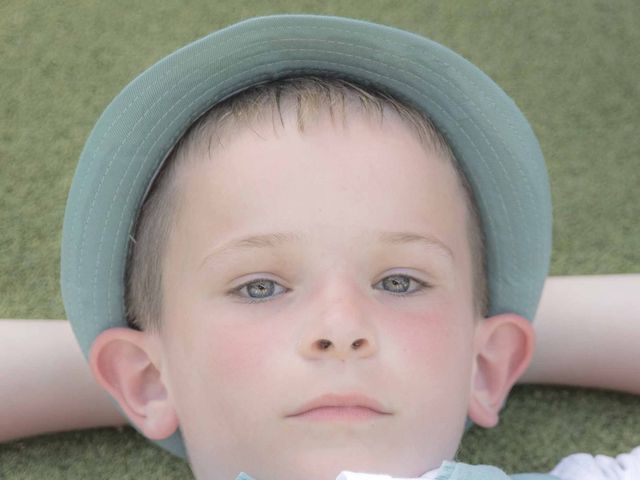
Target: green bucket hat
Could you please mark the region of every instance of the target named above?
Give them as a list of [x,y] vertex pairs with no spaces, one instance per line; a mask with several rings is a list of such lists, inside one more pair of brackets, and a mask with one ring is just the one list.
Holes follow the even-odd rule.
[[[217,31],[176,51],[139,75],[114,99],[99,118],[84,147],[71,186],[64,218],[61,265],[61,288],[66,312],[85,357],[97,335],[110,327],[125,327],[125,270],[130,240],[141,205],[154,177],[171,150],[191,124],[215,104],[253,85],[281,78],[308,75],[335,76],[378,89],[427,113],[448,141],[473,190],[485,235],[490,315],[511,312],[533,319],[548,270],[551,248],[551,204],[548,177],[539,144],[523,114],[501,88],[474,65],[442,45],[415,34],[382,25],[345,18],[308,15],[279,15],[250,19]],[[180,432],[158,443],[176,455],[186,456]]]

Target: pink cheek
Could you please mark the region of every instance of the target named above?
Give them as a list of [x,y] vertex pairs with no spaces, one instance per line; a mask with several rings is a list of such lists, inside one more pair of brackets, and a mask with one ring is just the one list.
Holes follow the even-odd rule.
[[213,376],[228,385],[244,390],[265,381],[268,376],[274,362],[284,351],[283,341],[273,329],[266,323],[252,322],[242,325],[240,321],[237,325],[229,325],[216,327],[208,334],[208,340],[204,343],[203,354],[207,368]]
[[411,365],[427,367],[431,366],[435,369],[453,355],[451,353],[463,347],[464,341],[454,322],[443,311],[432,311],[424,315],[406,314],[396,316],[383,333],[388,339],[393,341],[394,347],[405,359]]

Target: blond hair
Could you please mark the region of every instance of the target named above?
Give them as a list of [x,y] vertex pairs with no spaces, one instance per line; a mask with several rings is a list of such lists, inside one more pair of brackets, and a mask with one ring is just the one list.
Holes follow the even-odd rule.
[[156,178],[141,208],[127,263],[125,303],[128,324],[136,329],[156,331],[161,327],[163,262],[170,233],[175,223],[178,183],[175,175],[179,168],[204,156],[194,154],[206,146],[210,155],[216,146],[240,127],[256,125],[270,115],[275,130],[276,121],[284,125],[283,112],[293,112],[297,127],[302,133],[308,124],[323,113],[329,114],[332,120],[340,119],[345,122],[349,113],[360,113],[382,121],[387,108],[393,110],[406,125],[411,128],[425,148],[435,153],[454,168],[465,198],[467,209],[467,232],[472,261],[473,307],[476,312],[485,317],[488,306],[488,296],[484,262],[484,242],[479,216],[471,189],[444,137],[424,114],[386,94],[342,79],[313,77],[299,77],[285,79],[254,86],[219,103],[192,125],[173,149]]

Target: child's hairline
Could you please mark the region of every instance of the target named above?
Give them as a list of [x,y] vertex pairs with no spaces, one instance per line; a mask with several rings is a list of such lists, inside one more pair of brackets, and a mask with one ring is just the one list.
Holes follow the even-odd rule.
[[[222,105],[246,93],[241,93],[217,104],[192,124],[173,149],[152,186],[143,205],[136,227],[136,237],[130,246],[125,279],[125,301],[127,322],[131,327],[143,330],[159,330],[161,324],[163,293],[162,283],[163,261],[177,209],[179,191],[176,177],[181,166],[195,158],[209,158],[202,155],[194,155],[194,149],[203,149],[202,141],[207,138],[209,143],[207,148],[210,156],[213,150],[211,142],[215,134],[219,141],[229,135],[229,128],[251,127],[251,120],[236,118],[226,119],[230,112],[222,112]],[[339,79],[328,79],[347,85],[366,98],[372,98],[377,102],[382,102],[382,108],[378,113],[382,122],[384,108],[392,107],[406,125],[415,133],[425,149],[433,153],[451,165],[463,193],[466,209],[466,222],[467,238],[471,255],[473,308],[475,318],[485,317],[488,309],[488,284],[485,265],[484,236],[477,205],[469,182],[444,137],[428,118],[419,110],[375,89],[366,89],[357,84]],[[157,270],[155,275],[147,275],[146,283],[156,281],[156,289],[155,309],[151,309],[146,314],[132,311],[132,277],[140,272],[133,273],[133,250],[139,248],[141,219],[148,213],[155,217],[163,235],[151,235],[150,242],[155,244],[158,252],[142,266]],[[303,132],[304,124],[300,117],[300,105],[297,106],[298,129]],[[281,105],[279,98],[275,105],[282,121]],[[364,107],[364,113],[373,116],[375,112]],[[271,84],[278,84],[297,79],[283,79]],[[303,77],[302,81],[316,79],[316,77]],[[344,117],[349,110],[342,105]],[[334,112],[328,106],[332,120]],[[271,111],[274,126],[276,121]],[[148,318],[139,322],[139,317]],[[261,113],[258,107],[255,112]]]

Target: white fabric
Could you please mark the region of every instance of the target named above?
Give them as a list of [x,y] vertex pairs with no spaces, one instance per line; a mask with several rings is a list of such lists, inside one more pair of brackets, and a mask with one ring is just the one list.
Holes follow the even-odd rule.
[[594,456],[583,453],[573,454],[563,459],[550,473],[557,476],[563,480],[640,480],[640,446],[628,453],[619,455],[614,458],[603,455],[598,455]]
[[435,480],[439,469],[436,469],[426,473],[420,477],[409,478],[401,477],[403,478],[396,477],[392,477],[388,475],[380,474],[376,474],[360,473],[348,471],[344,471],[340,473],[336,480]]
[[[621,454],[614,458],[603,455],[594,456],[583,453],[573,454],[563,459],[550,473],[562,480],[640,480],[640,446],[626,454]],[[383,474],[360,473],[349,471],[342,471],[335,480],[436,480],[439,469],[434,469],[417,478],[395,477]],[[241,473],[238,478],[242,478],[246,474]]]
[[[614,458],[603,455],[594,456],[583,453],[573,454],[563,459],[550,473],[562,480],[640,480],[640,446],[628,453],[621,454]],[[373,474],[344,471],[340,473],[336,480],[435,480],[439,469],[435,469],[417,478],[402,478],[381,474]]]

